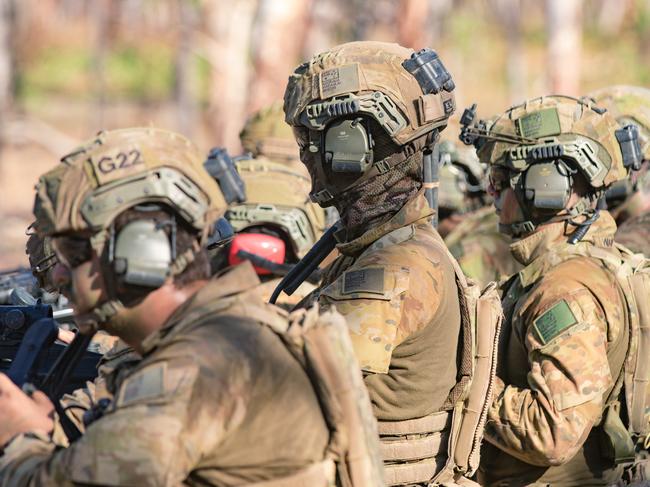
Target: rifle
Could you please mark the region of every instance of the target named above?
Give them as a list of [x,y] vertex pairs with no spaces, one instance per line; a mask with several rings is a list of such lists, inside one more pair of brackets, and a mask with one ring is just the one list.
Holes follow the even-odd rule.
[[[0,306],[0,371],[6,372],[13,381],[21,387],[29,383],[40,389],[47,385],[52,369],[69,346],[55,342],[58,332],[58,325],[54,318],[51,306],[38,303],[31,305],[18,305]],[[74,366],[63,383],[56,383],[57,389],[52,388],[53,396],[59,396],[71,392],[85,385],[86,381],[92,381],[97,375],[97,367],[101,354],[87,351],[79,357],[79,363]]]
[[13,290],[19,288],[25,289],[30,294],[35,297],[38,297],[40,290],[36,279],[29,268],[18,267],[20,268],[17,268],[6,270],[0,272],[0,304],[11,304],[10,297]]

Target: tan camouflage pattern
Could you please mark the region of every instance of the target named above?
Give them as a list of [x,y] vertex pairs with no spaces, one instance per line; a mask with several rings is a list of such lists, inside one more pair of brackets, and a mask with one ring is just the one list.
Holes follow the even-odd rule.
[[[315,285],[305,281],[298,288],[294,293],[290,296],[283,292],[277,299],[275,304],[286,311],[291,311],[305,298],[315,291],[316,287]],[[263,301],[268,302],[275,289],[282,279],[278,277],[264,282],[258,287]]]
[[[346,318],[355,352],[362,369],[367,374],[365,379],[377,418],[381,420],[400,420],[423,416],[441,410],[456,379],[455,361],[460,324],[457,289],[451,264],[448,259],[431,241],[441,239],[430,224],[431,210],[421,192],[387,222],[368,231],[359,238],[336,245],[340,255],[327,270],[320,293],[319,303],[326,309],[333,305]],[[383,270],[383,288],[367,292],[345,293],[344,285],[347,274],[372,269]]]
[[[101,132],[97,136],[63,158],[61,164],[41,177],[38,185],[34,213],[39,223],[36,230],[47,235],[57,235],[101,230],[101,228],[91,228],[81,213],[81,206],[89,195],[102,193],[108,187],[152,173],[157,169],[164,167],[176,170],[196,184],[207,200],[208,205],[201,221],[191,222],[198,229],[203,229],[222,214],[226,207],[225,201],[217,184],[203,168],[203,159],[194,145],[182,135],[156,128],[131,128]],[[142,201],[151,201],[151,197],[143,194],[138,198],[125,201],[110,214],[103,215],[102,228],[106,228],[116,216],[127,208]],[[163,203],[176,206],[172,194]]]
[[[414,50],[391,43],[371,41],[359,41],[346,43],[332,48],[325,52],[315,56],[309,61],[299,66],[289,78],[284,97],[285,122],[293,126],[300,125],[299,118],[308,104],[316,100],[327,99],[342,93],[353,93],[360,94],[377,91],[387,94],[410,123],[393,137],[397,145],[403,145],[429,132],[435,128],[446,125],[447,116],[442,106],[444,102],[454,103],[454,94],[443,91],[435,95],[424,95],[422,89],[415,78],[402,66],[402,62],[412,56]],[[354,70],[358,74],[356,86],[344,86],[345,82],[338,84],[336,70],[339,68]],[[425,123],[419,113],[418,104],[425,102],[438,116],[431,121]],[[325,94],[318,88],[323,76],[333,82],[331,89]]]
[[[503,300],[506,322],[501,338],[498,380],[486,427],[484,448],[479,479],[486,485],[502,485],[506,482],[522,485],[603,485],[616,480],[620,473],[604,460],[597,446],[599,431],[591,429],[600,422],[607,395],[620,371],[609,370],[608,350],[621,339],[626,322],[625,313],[626,305],[617,285],[615,276],[605,268],[600,260],[584,256],[584,248],[592,246],[614,254],[619,252],[612,246],[615,222],[604,210],[581,242],[574,246],[566,243],[567,236],[574,230],[563,222],[546,225],[531,235],[512,244],[513,255],[526,267],[508,284]],[[574,317],[573,322],[560,329],[545,342],[536,327],[536,321],[563,300]]]
[[635,124],[639,129],[640,143],[645,159],[650,160],[650,89],[638,86],[620,85],[609,86],[592,92],[586,95],[591,98],[599,105],[603,106],[618,120],[621,125]]
[[511,238],[498,230],[498,218],[493,206],[483,208],[463,216],[461,223],[445,237],[445,243],[458,262],[465,275],[477,281],[482,289],[493,281],[499,282],[519,271],[522,266],[515,260],[510,252]]
[[[85,413],[98,406],[99,402],[105,399],[112,400],[118,385],[126,374],[140,362],[141,356],[121,340],[115,339],[112,346],[99,361],[98,368],[98,377],[92,382],[87,382],[85,388],[79,389],[63,396],[60,401],[68,416],[79,430],[83,432],[85,428],[83,418]],[[56,444],[63,447],[69,446],[68,440],[61,426],[60,420],[55,415],[54,428],[52,435],[52,441]]]
[[[300,258],[316,243],[323,233],[325,226],[325,212],[321,207],[309,200],[309,194],[311,186],[310,180],[305,174],[305,166],[300,164],[301,170],[297,171],[284,165],[271,161],[264,157],[258,157],[254,159],[244,159],[236,162],[236,167],[246,187],[246,199],[244,203],[231,205],[231,209],[240,208],[250,208],[254,209],[259,206],[266,207],[272,204],[279,212],[299,209],[304,214],[309,224],[309,228],[305,229],[305,235],[301,235],[300,241],[292,239],[293,252]],[[265,220],[250,222],[251,225],[264,224]],[[291,232],[287,227],[282,227],[287,234],[291,239]],[[237,223],[233,222],[234,230],[240,232],[243,228],[236,227]]]
[[639,253],[643,253],[646,257],[650,258],[650,213],[646,213],[627,220],[618,227],[615,237],[616,242],[620,243],[634,252]]
[[253,114],[247,120],[240,134],[240,141],[245,152],[249,153],[255,158],[264,157],[274,162],[288,166],[307,175],[306,171],[299,158],[299,148],[295,140],[292,129],[285,121],[282,101],[277,101]]
[[258,323],[267,322],[280,328],[287,327],[287,314],[260,301],[254,289],[258,282],[251,265],[242,265],[212,280],[177,310],[164,327],[145,339],[143,360],[118,384],[115,403],[103,417],[88,427],[83,437],[68,448],[56,449],[51,439],[31,434],[17,436],[9,445],[0,461],[0,485],[113,485],[117,486],[198,485],[238,486],[260,481],[282,478],[323,460],[329,434],[316,396],[306,373],[274,332]]
[[[577,134],[588,138],[599,147],[599,156],[606,161],[610,160],[608,169],[602,180],[590,182],[596,187],[608,186],[612,183],[627,178],[627,171],[623,165],[622,154],[614,133],[619,127],[615,118],[607,112],[599,114],[587,106],[569,98],[549,96],[529,100],[509,110],[497,118],[489,127],[490,134],[498,134],[517,135],[516,121],[526,115],[547,108],[556,108],[559,118],[561,134]],[[506,165],[508,151],[519,144],[496,141],[487,141],[478,152],[479,159],[491,165]]]

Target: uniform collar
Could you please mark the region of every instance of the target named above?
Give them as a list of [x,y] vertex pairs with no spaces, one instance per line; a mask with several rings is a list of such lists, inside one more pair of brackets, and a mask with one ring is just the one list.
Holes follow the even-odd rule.
[[[215,301],[253,289],[260,285],[260,281],[252,265],[248,260],[241,264],[226,269],[212,277],[204,286],[186,300],[168,319],[161,329],[154,332],[145,338],[142,343],[143,355],[147,355],[161,344],[170,333],[186,316],[190,309],[196,309],[209,302],[213,308]],[[192,324],[190,319],[187,324]]]
[[[510,249],[513,257],[523,265],[527,265],[550,250],[565,245],[572,246],[566,242],[568,238],[577,228],[565,222],[556,222],[541,226],[532,234],[511,244]],[[616,229],[616,223],[608,211],[601,210],[599,218],[591,225],[581,242],[588,243],[604,247],[611,247]]]
[[[377,240],[395,230],[419,221],[430,221],[434,211],[430,208],[424,195],[424,190],[420,190],[413,198],[406,202],[402,208],[386,222],[367,231],[359,237],[350,241],[337,244],[337,248],[341,254],[351,256],[359,254]],[[335,238],[340,242],[345,239],[345,228],[335,234]]]

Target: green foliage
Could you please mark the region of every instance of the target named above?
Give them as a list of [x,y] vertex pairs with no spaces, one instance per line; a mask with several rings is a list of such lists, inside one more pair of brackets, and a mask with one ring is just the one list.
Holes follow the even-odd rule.
[[20,71],[21,75],[18,81],[18,94],[20,98],[37,102],[50,95],[58,93],[73,94],[77,97],[90,97],[88,73],[90,66],[90,54],[86,48],[69,44],[68,46],[45,47],[32,59],[25,63]]
[[159,101],[170,97],[173,89],[173,52],[165,45],[150,44],[130,45],[126,44],[115,47],[108,57],[106,64],[106,85],[108,98],[125,98],[144,101]]
[[[119,43],[107,52],[104,64],[105,80],[105,88],[104,95],[107,100],[126,100],[138,102],[159,102],[172,97],[174,82],[173,49],[167,44],[151,42],[140,42],[136,44]],[[69,45],[45,48],[22,66],[22,75],[19,81],[19,97],[28,102],[38,102],[49,96],[58,95],[91,99],[98,89],[95,75],[93,53],[89,46]],[[198,74],[204,77],[209,70],[202,66]]]

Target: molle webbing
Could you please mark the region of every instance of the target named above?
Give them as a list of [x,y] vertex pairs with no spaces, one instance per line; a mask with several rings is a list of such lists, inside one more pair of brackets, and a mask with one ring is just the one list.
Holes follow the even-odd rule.
[[[400,485],[418,483],[428,483],[444,465],[447,458],[447,449],[452,420],[452,412],[439,412],[421,418],[402,421],[379,421],[378,426],[381,452],[385,463],[385,477],[387,485]],[[412,435],[417,438],[407,438]]]

